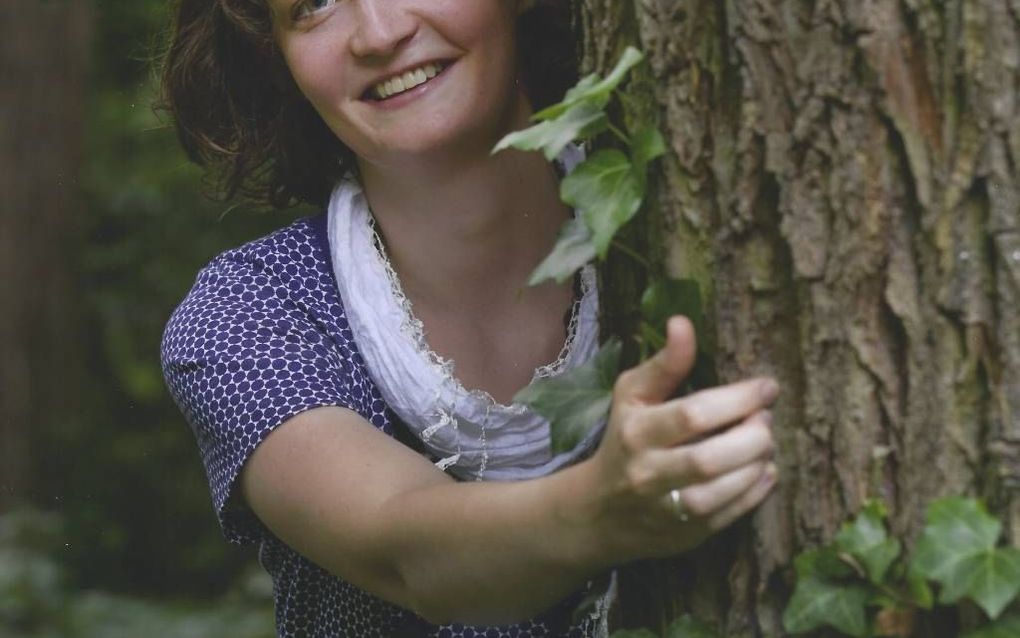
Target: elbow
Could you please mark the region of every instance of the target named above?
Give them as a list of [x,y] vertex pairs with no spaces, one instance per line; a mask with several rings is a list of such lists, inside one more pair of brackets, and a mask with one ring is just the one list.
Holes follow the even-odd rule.
[[[381,561],[374,563],[370,569],[366,569],[361,573],[372,573],[377,577],[368,582],[362,581],[361,586],[377,596],[411,612],[432,625],[442,625],[464,621],[460,617],[464,610],[453,600],[454,596],[443,591],[434,580],[420,577],[422,574],[410,569],[407,565],[395,564],[390,555],[390,561]],[[341,570],[331,571],[336,575],[343,578]]]

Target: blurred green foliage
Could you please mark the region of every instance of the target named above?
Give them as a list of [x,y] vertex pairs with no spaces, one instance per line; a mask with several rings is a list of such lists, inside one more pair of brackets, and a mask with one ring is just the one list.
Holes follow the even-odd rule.
[[0,629],[4,638],[135,638],[142,636],[169,638],[270,638],[275,635],[271,606],[271,585],[265,572],[251,571],[240,577],[232,589],[214,600],[190,601],[181,599],[157,600],[98,591],[73,590],[69,586],[66,571],[59,560],[61,540],[64,536],[59,514],[27,509],[0,515]]
[[[38,616],[47,610],[30,608],[47,600],[62,600],[60,592],[94,589],[137,595],[210,599],[226,593],[252,561],[252,554],[227,545],[217,528],[196,444],[182,416],[164,391],[159,361],[159,346],[164,322],[192,284],[197,271],[217,253],[269,232],[305,211],[256,213],[203,197],[201,172],[184,158],[171,128],[152,109],[157,96],[154,65],[169,18],[165,0],[93,1],[93,47],[86,108],[86,151],[80,181],[86,207],[80,219],[72,220],[79,242],[73,256],[76,286],[80,294],[80,340],[84,364],[80,408],[73,417],[38,433],[43,480],[33,506],[59,514],[61,542],[56,556],[39,549],[0,547],[5,553],[0,564],[0,579],[16,576],[28,593],[25,613]],[[97,594],[70,606],[70,619],[107,617],[110,599]],[[143,615],[157,612],[119,602],[120,613]]]

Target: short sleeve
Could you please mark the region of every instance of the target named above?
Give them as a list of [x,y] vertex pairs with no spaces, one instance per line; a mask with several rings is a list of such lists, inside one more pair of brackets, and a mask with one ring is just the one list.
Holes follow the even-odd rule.
[[199,445],[211,491],[213,503],[225,536],[232,542],[251,542],[260,538],[263,529],[255,516],[234,497],[235,487],[242,466],[267,435],[292,416],[318,406],[341,406],[356,410],[357,401],[350,380],[350,362],[326,328],[327,322],[316,309],[316,297],[325,281],[313,268],[302,278],[302,270],[263,257],[256,259],[242,251],[222,255],[200,273],[193,288],[170,318],[163,337],[161,358],[168,389],[192,428]]

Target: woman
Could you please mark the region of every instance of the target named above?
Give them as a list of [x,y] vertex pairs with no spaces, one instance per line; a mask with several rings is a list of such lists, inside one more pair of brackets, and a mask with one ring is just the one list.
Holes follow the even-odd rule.
[[329,199],[327,214],[298,222],[213,260],[169,322],[162,349],[168,385],[197,434],[221,523],[230,541],[260,543],[260,560],[274,578],[278,631],[284,636],[594,636],[602,618],[571,619],[587,584],[625,561],[686,551],[760,503],[775,481],[767,407],[779,391],[773,380],[754,379],[670,400],[692,364],[695,348],[691,324],[678,316],[669,321],[666,348],[619,378],[601,444],[592,437],[569,454],[550,456],[546,423],[510,398],[536,376],[556,374],[589,358],[597,342],[596,293],[587,270],[571,285],[524,286],[529,274],[552,247],[561,224],[572,214],[558,199],[558,172],[537,153],[489,152],[504,134],[526,126],[543,83],[525,55],[550,41],[521,42],[535,31],[517,29],[534,11],[524,0],[267,0],[183,0],[163,80],[184,146],[202,163],[223,170],[228,191],[243,191],[275,204]]

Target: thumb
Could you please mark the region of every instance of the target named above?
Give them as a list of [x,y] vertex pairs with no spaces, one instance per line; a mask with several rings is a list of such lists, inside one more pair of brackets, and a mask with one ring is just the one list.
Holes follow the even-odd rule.
[[683,316],[677,315],[668,319],[666,327],[666,345],[654,355],[644,362],[620,375],[615,386],[614,401],[636,400],[648,403],[658,403],[667,400],[691,370],[694,364],[697,350],[694,329],[690,320]]

